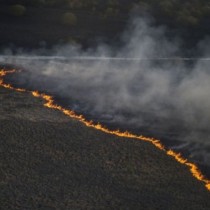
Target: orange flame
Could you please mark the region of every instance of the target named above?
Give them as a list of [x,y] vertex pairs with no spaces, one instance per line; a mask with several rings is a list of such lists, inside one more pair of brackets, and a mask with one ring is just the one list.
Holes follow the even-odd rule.
[[210,180],[209,180],[203,175],[199,169],[195,164],[190,162],[186,159],[179,153],[175,152],[176,151],[166,149],[164,145],[159,140],[152,138],[146,137],[141,135],[139,136],[131,133],[127,131],[123,132],[122,132],[118,130],[110,130],[102,125],[98,123],[96,124],[91,121],[86,120],[84,116],[76,114],[73,110],[66,109],[60,106],[55,103],[52,96],[36,91],[28,91],[24,89],[16,88],[12,86],[9,84],[4,83],[3,77],[9,74],[16,72],[16,70],[7,71],[3,70],[0,70],[0,86],[11,89],[16,91],[25,92],[31,92],[31,94],[35,97],[44,99],[46,101],[44,104],[45,107],[58,110],[62,112],[66,115],[81,122],[87,126],[101,131],[110,134],[115,135],[120,137],[131,138],[146,141],[152,143],[154,146],[163,151],[169,156],[173,157],[176,161],[188,167],[193,176],[198,180],[204,183],[206,188],[206,189],[210,191]]
[[20,92],[24,92],[27,90],[19,88],[14,88],[9,84],[5,84],[3,80],[3,77],[7,75],[8,74],[14,73],[17,72],[15,69],[14,70],[10,70],[4,71],[6,70],[0,70],[0,86],[4,87],[8,89],[12,89]]

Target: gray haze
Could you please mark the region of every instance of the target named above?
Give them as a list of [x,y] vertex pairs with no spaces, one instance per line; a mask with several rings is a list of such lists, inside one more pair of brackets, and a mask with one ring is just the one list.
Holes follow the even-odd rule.
[[176,38],[172,41],[167,40],[163,27],[152,27],[149,20],[141,19],[136,19],[130,23],[128,28],[121,38],[126,45],[117,51],[106,45],[100,44],[97,49],[89,49],[83,52],[79,46],[62,46],[56,47],[49,53],[50,57],[46,56],[46,50],[40,50],[36,52],[24,54],[21,50],[18,56],[10,56],[10,50],[5,51],[8,56],[1,57],[1,61],[7,62],[23,66],[31,74],[18,79],[24,84],[26,83],[37,89],[45,90],[59,96],[65,97],[65,101],[69,104],[69,108],[73,109],[77,112],[81,112],[98,121],[105,122],[118,125],[128,129],[135,129],[136,132],[155,137],[162,138],[172,141],[176,140],[181,141],[175,148],[180,149],[187,148],[190,156],[198,161],[210,163],[210,132],[209,128],[210,116],[210,73],[209,69],[210,63],[208,56],[210,53],[207,43],[209,43],[208,38],[199,44],[198,49],[207,59],[202,59],[192,60],[177,58],[180,53],[179,43]]

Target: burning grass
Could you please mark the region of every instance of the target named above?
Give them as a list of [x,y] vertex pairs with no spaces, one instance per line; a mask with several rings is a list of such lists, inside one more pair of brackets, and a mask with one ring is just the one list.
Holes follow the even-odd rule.
[[[159,149],[163,151],[168,155],[174,157],[178,162],[187,166],[190,170],[193,176],[197,179],[203,182],[208,190],[210,191],[210,180],[206,179],[196,165],[190,162],[186,159],[182,157],[182,155],[171,150],[167,150],[164,146],[159,140],[142,136],[138,136],[133,134],[126,131],[122,132],[118,130],[113,131],[108,129],[104,127],[100,124],[95,124],[91,121],[87,121],[82,115],[78,115],[71,110],[66,109],[60,106],[55,103],[52,96],[42,93],[37,92],[39,91],[31,91],[32,95],[35,97],[41,98],[45,100],[44,106],[49,108],[58,110],[62,112],[66,115],[77,120],[78,120],[84,124],[88,127],[91,127],[109,134],[112,134],[120,137],[131,138],[146,141],[151,143]],[[6,88],[13,89],[17,91],[24,92],[28,91],[26,90],[12,87],[10,84],[5,84],[2,78],[0,81],[0,85]],[[10,74],[15,72],[15,70],[7,71],[2,70],[1,72],[0,70],[0,77],[4,77],[6,74]]]
[[[198,168],[193,164],[182,158],[179,154],[166,150],[158,140],[135,136],[127,132],[123,133],[119,131],[110,131],[99,124],[95,125],[91,122],[87,122],[82,116],[78,116],[73,112],[55,104],[52,97],[38,92],[22,92],[15,92],[13,87],[6,85],[6,89],[2,89],[0,95],[3,106],[11,110],[7,118],[0,118],[1,128],[0,134],[2,143],[1,150],[3,155],[1,159],[2,170],[0,202],[3,209],[22,209],[26,206],[31,209],[43,208],[56,209],[177,209],[210,209],[209,194],[201,183],[193,178],[187,168],[191,168],[191,173],[196,172],[195,177],[206,184],[204,176],[197,177]],[[31,112],[30,116],[42,112],[39,116],[40,120],[34,120],[25,117],[25,114],[15,115],[21,106],[25,105],[24,112]],[[53,109],[44,109],[42,105],[44,99],[46,106]],[[1,71],[1,77],[6,76],[5,72]],[[2,95],[9,95],[9,97],[2,98]],[[31,93],[35,98],[29,97]],[[55,118],[55,121],[48,120]],[[175,160],[183,164],[178,164]],[[138,139],[144,141],[136,141]]]

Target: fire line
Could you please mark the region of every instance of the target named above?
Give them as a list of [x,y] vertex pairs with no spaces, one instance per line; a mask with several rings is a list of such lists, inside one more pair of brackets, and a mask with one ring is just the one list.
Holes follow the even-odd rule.
[[96,124],[91,121],[86,120],[84,116],[76,114],[73,110],[66,109],[61,106],[56,104],[52,96],[48,95],[44,93],[40,93],[39,91],[29,91],[25,89],[20,88],[16,88],[14,87],[10,84],[5,83],[3,78],[8,74],[11,74],[19,71],[15,70],[6,70],[2,69],[1,71],[0,69],[0,86],[20,92],[27,92],[31,93],[34,97],[41,98],[45,100],[44,106],[51,109],[55,109],[60,111],[71,118],[75,119],[81,122],[87,126],[101,131],[103,132],[121,137],[134,139],[141,140],[152,143],[153,145],[164,152],[169,156],[173,157],[176,161],[188,167],[192,175],[198,180],[204,183],[205,186],[208,191],[210,191],[210,180],[205,177],[201,172],[196,164],[190,162],[181,155],[181,154],[169,149],[166,149],[164,145],[158,139],[146,137],[141,135],[139,136],[131,133],[127,131],[123,132],[119,130],[110,130],[102,125],[98,123]]

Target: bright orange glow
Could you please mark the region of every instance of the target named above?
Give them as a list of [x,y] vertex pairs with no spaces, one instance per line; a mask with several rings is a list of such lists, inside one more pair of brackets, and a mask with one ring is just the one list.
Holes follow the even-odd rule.
[[5,84],[3,80],[3,77],[7,75],[8,74],[14,73],[18,71],[14,70],[11,70],[7,71],[3,70],[0,70],[0,86],[2,86],[8,89],[12,89],[20,92],[24,92],[27,90],[19,88],[14,88],[9,84]]
[[3,77],[9,74],[16,72],[15,70],[8,71],[2,70],[0,70],[0,86],[11,89],[16,91],[25,92],[31,92],[31,93],[34,97],[41,98],[45,100],[44,106],[48,108],[55,109],[56,109],[62,112],[66,115],[81,122],[87,126],[104,132],[110,134],[115,135],[121,137],[136,139],[146,141],[152,143],[154,146],[163,151],[169,156],[173,157],[176,161],[188,167],[192,175],[198,180],[204,183],[206,188],[206,189],[210,191],[210,180],[204,177],[204,176],[199,169],[195,164],[190,162],[181,155],[181,154],[171,150],[166,149],[162,143],[158,140],[153,138],[146,137],[141,135],[139,136],[131,133],[127,131],[123,132],[122,132],[118,130],[110,130],[102,125],[98,123],[96,124],[91,121],[86,120],[84,116],[80,115],[77,115],[74,111],[66,109],[60,106],[55,103],[52,96],[36,91],[28,91],[24,89],[16,88],[13,87],[9,84],[4,83]]

